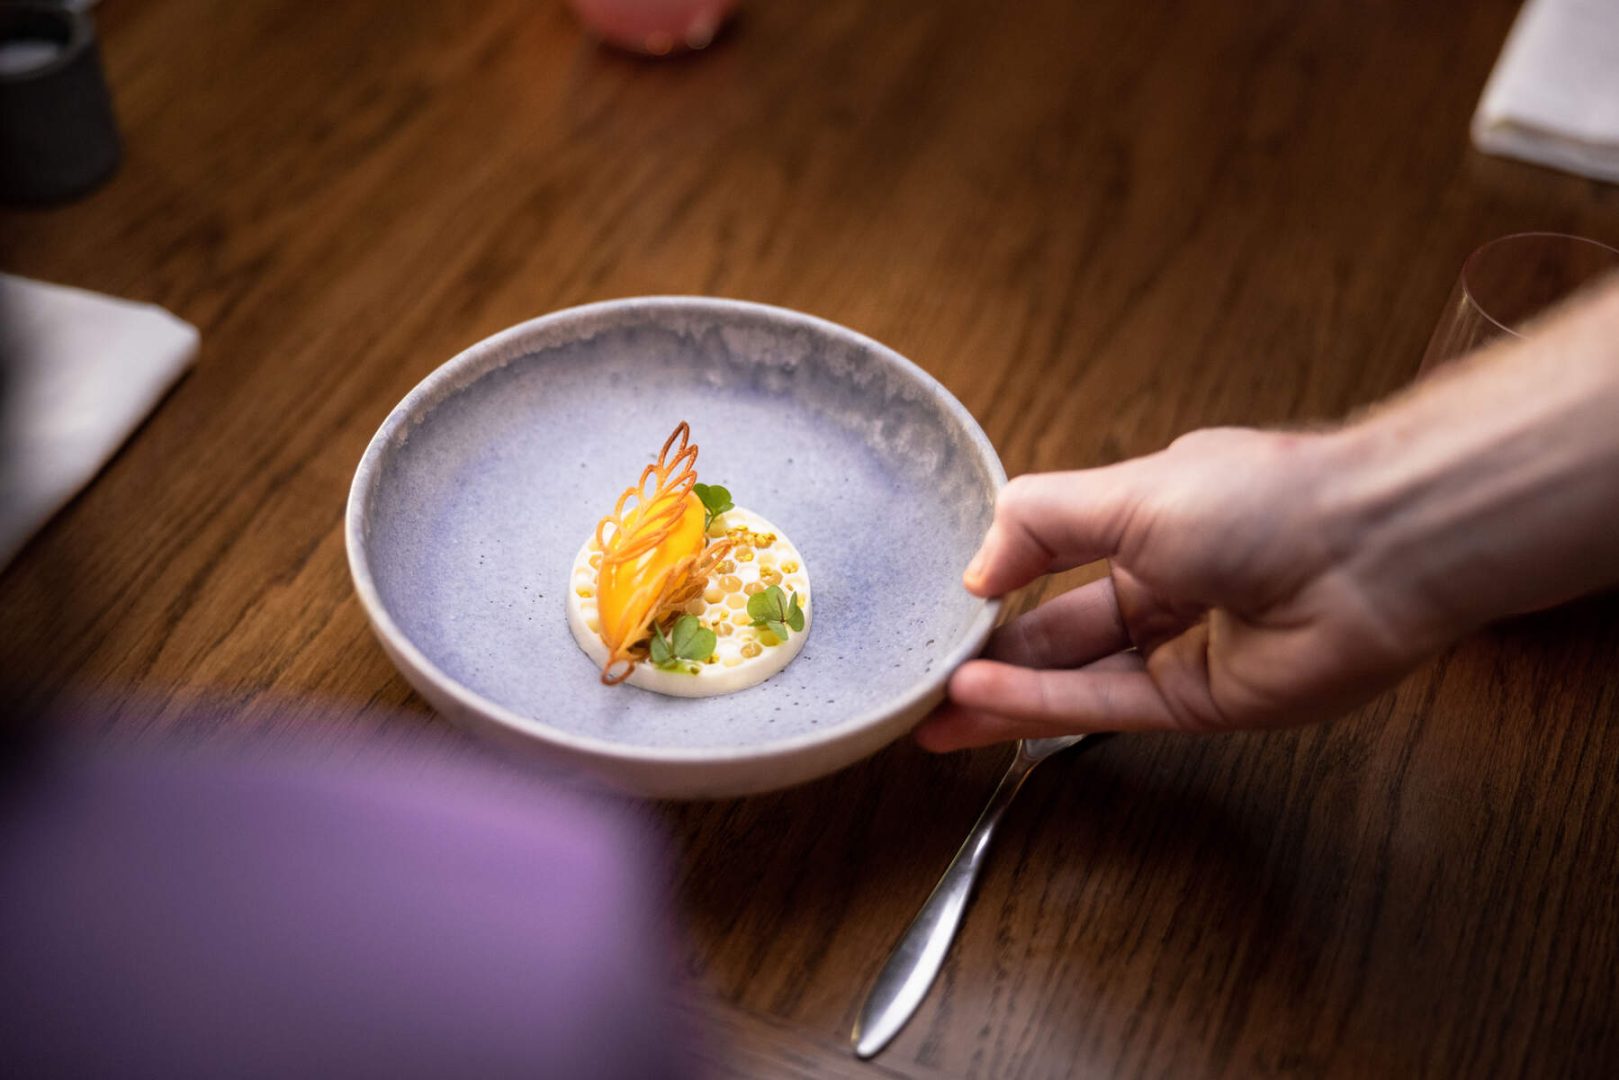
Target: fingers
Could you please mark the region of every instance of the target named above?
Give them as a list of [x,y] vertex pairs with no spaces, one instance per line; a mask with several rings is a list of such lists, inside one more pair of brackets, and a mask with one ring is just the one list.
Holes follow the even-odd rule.
[[[1071,668],[1084,664],[1091,673],[1140,671],[1142,659],[1127,650],[1131,643],[1120,615],[1112,578],[1104,578],[1070,591],[996,630],[986,647],[986,656],[997,662],[994,669],[1014,665],[1026,668]],[[1013,721],[999,714],[951,701],[933,714],[914,732],[919,743],[929,750],[943,751],[986,745],[1018,737],[1060,734],[1060,722]]]
[[944,753],[993,745],[1022,738],[1038,738],[1069,733],[1053,725],[1045,727],[989,713],[966,709],[946,703],[913,731],[914,740],[925,750],[934,753]]
[[1132,644],[1123,620],[1113,580],[1110,576],[1071,590],[997,629],[988,642],[985,657],[1029,668],[1074,668],[1125,650]]
[[1128,627],[1129,642],[1144,655],[1151,656],[1161,645],[1178,637],[1204,617],[1208,609],[1206,604],[1182,600],[1178,602],[1172,596],[1147,586],[1125,567],[1115,564],[1110,567],[1110,577],[1114,585],[1116,609],[1121,622]]
[[941,752],[987,745],[1014,739],[1107,731],[1168,729],[1182,727],[1136,653],[1121,653],[1076,670],[1058,671],[1025,669],[993,661],[974,661],[962,666],[950,680],[950,702],[918,727],[914,734],[919,744],[930,751]]
[[963,577],[969,591],[985,597],[1001,595],[1043,574],[1082,565],[1110,555],[1117,550],[1130,510],[1134,485],[1130,481],[1140,467],[1135,462],[1080,472],[1030,474],[1016,478],[1000,492],[992,525]]

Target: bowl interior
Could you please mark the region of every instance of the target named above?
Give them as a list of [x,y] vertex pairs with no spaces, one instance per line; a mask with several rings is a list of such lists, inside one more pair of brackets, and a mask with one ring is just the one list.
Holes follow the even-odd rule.
[[[987,526],[1003,472],[986,439],[959,404],[923,373],[882,346],[822,321],[761,305],[676,298],[594,305],[527,323],[468,351],[424,382],[392,415],[369,452],[359,485],[361,558],[389,619],[439,672],[492,703],[561,730],[630,747],[713,749],[767,746],[851,722],[942,678],[985,608],[959,586],[961,571]],[[804,650],[783,672],[749,691],[706,699],[675,699],[629,687],[606,688],[569,633],[564,604],[577,548],[683,418],[701,447],[698,474],[781,527],[805,556],[815,620]]]

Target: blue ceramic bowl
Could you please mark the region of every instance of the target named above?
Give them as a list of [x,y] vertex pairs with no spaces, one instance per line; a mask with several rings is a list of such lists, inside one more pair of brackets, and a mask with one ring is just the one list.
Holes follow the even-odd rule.
[[[983,647],[997,608],[964,592],[959,576],[991,520],[994,496],[1006,478],[996,453],[970,414],[939,383],[895,352],[843,327],[787,309],[719,299],[652,296],[593,304],[547,315],[492,336],[445,363],[402,400],[378,431],[356,471],[347,511],[347,549],[356,589],[382,645],[412,684],[441,711],[476,730],[546,752],[646,795],[710,798],[768,790],[811,779],[864,757],[906,731],[940,700],[948,673]],[[629,687],[605,687],[569,632],[565,610],[571,562],[579,546],[680,420],[688,420],[701,447],[699,475],[779,525],[801,550],[810,577],[815,618],[803,651],[787,668],[758,687],[718,698],[676,699]]]

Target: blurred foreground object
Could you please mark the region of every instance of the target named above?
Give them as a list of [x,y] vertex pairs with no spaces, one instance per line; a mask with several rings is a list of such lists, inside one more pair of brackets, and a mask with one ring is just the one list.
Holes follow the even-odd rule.
[[93,189],[112,173],[120,159],[120,145],[93,26],[87,14],[52,3],[20,3],[10,0],[0,4],[0,200],[22,203],[50,202],[74,198]]
[[1619,3],[1614,0],[1526,0],[1482,96],[1471,126],[1474,143],[1483,152],[1512,157],[1619,184]]
[[182,758],[45,757],[0,773],[0,1062],[16,1076],[297,1076],[673,1078],[693,1074],[683,1015],[674,1010],[672,963],[653,842],[614,806],[471,763],[419,758],[363,765],[227,759],[195,754]]
[[31,536],[94,477],[188,367],[196,354],[199,335],[194,327],[156,306],[110,298],[82,290],[0,274],[0,371],[6,392],[0,403],[0,568],[4,566]]
[[1480,246],[1465,261],[1420,365],[1422,373],[1499,338],[1521,336],[1526,326],[1539,315],[1605,277],[1619,274],[1619,251],[1592,240],[1556,233],[1521,233],[1503,237]]
[[702,49],[710,43],[736,4],[736,0],[569,0],[586,27],[605,41],[620,48],[645,55],[660,56],[680,51]]

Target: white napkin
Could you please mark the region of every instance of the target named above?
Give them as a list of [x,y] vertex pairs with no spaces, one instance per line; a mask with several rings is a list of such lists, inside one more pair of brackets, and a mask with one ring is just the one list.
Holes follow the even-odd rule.
[[1508,38],[1472,121],[1473,142],[1482,151],[1521,159],[1619,184],[1619,0],[1527,0]]
[[0,274],[0,492],[0,566],[4,566],[39,528],[93,478],[191,363],[198,345],[197,329],[160,308]]

